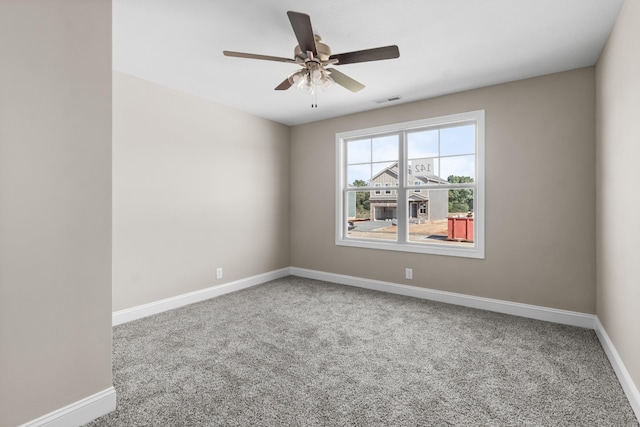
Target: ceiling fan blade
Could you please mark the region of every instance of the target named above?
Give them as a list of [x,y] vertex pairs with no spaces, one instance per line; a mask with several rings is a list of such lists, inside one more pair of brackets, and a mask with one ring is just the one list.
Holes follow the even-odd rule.
[[273,61],[280,62],[292,63],[296,63],[296,61],[292,59],[288,58],[271,56],[254,54],[240,52],[228,51],[223,51],[224,56],[235,57],[253,59]]
[[314,35],[309,15],[297,12],[289,11],[287,13],[288,16],[302,53],[306,55],[306,52],[310,51],[316,56],[317,52]]
[[397,45],[388,46],[363,50],[331,55],[329,59],[337,59],[338,61],[337,65],[382,60],[398,58],[399,56],[399,49]]
[[287,78],[274,89],[276,90],[285,90],[289,89],[292,85],[289,79],[290,78]]
[[353,92],[358,92],[366,87],[362,84],[333,68],[326,69],[330,72],[330,77],[338,84]]

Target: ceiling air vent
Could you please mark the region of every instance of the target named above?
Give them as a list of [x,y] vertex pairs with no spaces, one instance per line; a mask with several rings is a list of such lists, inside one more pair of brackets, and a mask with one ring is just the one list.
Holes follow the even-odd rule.
[[375,100],[374,102],[378,104],[381,104],[389,102],[393,102],[397,101],[401,99],[400,96],[395,96],[391,97],[382,99]]

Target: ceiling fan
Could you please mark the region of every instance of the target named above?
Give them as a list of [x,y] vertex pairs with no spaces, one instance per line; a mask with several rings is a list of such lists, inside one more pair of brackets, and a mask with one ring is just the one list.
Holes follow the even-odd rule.
[[303,68],[291,74],[282,82],[274,90],[286,90],[295,85],[300,89],[312,95],[316,93],[317,85],[327,90],[334,82],[353,92],[362,91],[364,85],[333,68],[327,68],[328,65],[337,66],[347,64],[399,58],[399,46],[393,45],[338,54],[332,54],[330,47],[326,44],[321,42],[320,36],[314,34],[309,15],[303,13],[288,11],[287,14],[298,42],[294,49],[294,59],[288,58],[229,51],[223,51],[224,56],[264,60],[299,64]]

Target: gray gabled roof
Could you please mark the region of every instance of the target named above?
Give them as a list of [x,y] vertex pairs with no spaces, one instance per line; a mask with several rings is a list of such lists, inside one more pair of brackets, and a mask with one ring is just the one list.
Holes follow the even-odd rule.
[[[410,176],[416,179],[421,181],[426,184],[439,184],[448,183],[448,181],[440,177],[433,175],[422,175],[418,176],[409,174]],[[398,162],[396,162],[374,175],[371,179],[372,181],[380,176],[385,173],[387,173],[396,179],[398,179]]]
[[430,198],[421,193],[411,193],[409,197],[408,198],[409,201],[426,201]]
[[413,176],[413,178],[415,178],[421,181],[426,184],[439,184],[448,183],[448,181],[444,179],[434,175],[422,175],[420,176]]

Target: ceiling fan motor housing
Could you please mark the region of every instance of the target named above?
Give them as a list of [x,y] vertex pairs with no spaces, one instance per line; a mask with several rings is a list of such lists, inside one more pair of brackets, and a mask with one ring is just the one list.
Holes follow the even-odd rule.
[[[314,36],[316,49],[317,53],[316,58],[322,61],[328,61],[332,53],[330,47],[326,44],[321,42],[321,38],[318,34]],[[297,44],[294,49],[294,58],[303,58],[307,57],[306,52],[302,52],[301,48]]]

